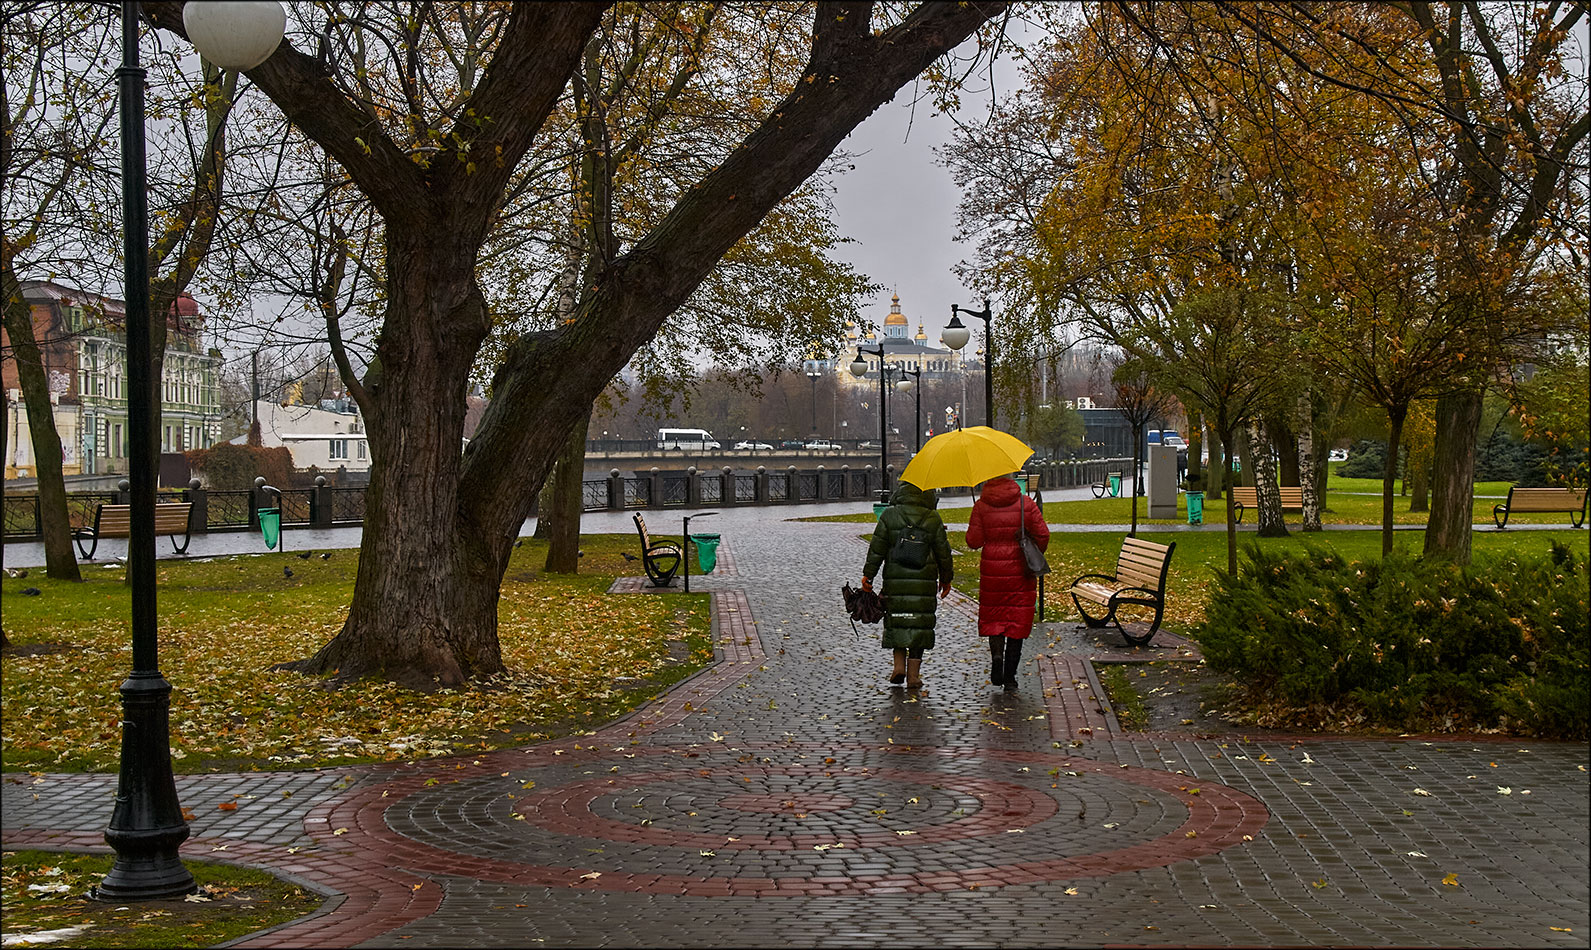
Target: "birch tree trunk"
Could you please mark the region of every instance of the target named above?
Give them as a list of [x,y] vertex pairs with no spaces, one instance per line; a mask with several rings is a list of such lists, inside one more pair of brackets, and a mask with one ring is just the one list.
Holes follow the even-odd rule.
[[1299,396],[1296,405],[1296,417],[1298,471],[1303,505],[1303,517],[1302,530],[1309,532],[1322,530],[1320,514],[1322,495],[1317,486],[1317,467],[1315,453],[1313,402],[1311,397],[1307,392]]
[[1272,457],[1271,446],[1264,422],[1258,415],[1249,422],[1248,431],[1258,512],[1258,536],[1263,537],[1287,537],[1288,533],[1282,514],[1276,468]]

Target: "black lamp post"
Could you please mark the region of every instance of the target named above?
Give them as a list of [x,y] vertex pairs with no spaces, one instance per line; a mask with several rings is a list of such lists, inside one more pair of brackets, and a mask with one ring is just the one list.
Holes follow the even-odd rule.
[[879,342],[876,349],[868,349],[858,344],[856,357],[849,367],[854,377],[863,378],[867,371],[867,364],[862,354],[875,355],[879,357],[880,433],[880,451],[881,455],[880,472],[882,491],[888,491],[888,467],[887,463],[888,443],[887,380],[888,372],[884,357],[883,343]]
[[[195,883],[177,852],[190,833],[177,797],[169,750],[169,702],[171,687],[159,670],[154,531],[157,459],[154,452],[154,408],[159,380],[151,344],[147,232],[144,71],[139,56],[139,3],[124,0],[121,11],[123,58],[118,70],[124,216],[124,282],[128,396],[130,513],[127,568],[131,591],[132,671],[120,687],[123,732],[117,793],[105,840],[117,853],[113,866],[93,893],[97,899],[117,901],[164,898],[193,891]],[[215,4],[207,6],[243,8],[243,20],[276,22],[274,38],[251,23],[216,24],[215,19],[236,11],[202,10],[190,17],[189,12],[206,4],[190,4],[184,16],[188,30],[207,58],[223,68],[247,69],[262,63],[281,42],[286,19],[277,3],[260,4]],[[231,38],[218,49],[197,38],[218,32]],[[240,42],[252,50],[237,51]]]
[[805,373],[811,382],[812,402],[812,411],[811,415],[812,423],[811,428],[813,436],[817,435],[818,429],[816,422],[816,385],[818,380],[823,375],[822,362],[814,358],[810,358],[803,362]]
[[957,314],[965,311],[972,317],[980,318],[985,324],[985,342],[984,349],[986,412],[986,425],[992,428],[995,424],[992,377],[992,340],[991,323],[992,313],[989,300],[985,297],[983,310],[977,311],[952,305],[952,320],[946,327],[941,337],[952,349],[960,350],[970,337],[970,332],[959,320]]
[[922,371],[918,369],[908,369],[904,366],[897,366],[897,371],[903,376],[897,383],[897,388],[903,391],[912,390],[915,394],[915,411],[916,451],[920,452],[922,447],[921,404],[922,392],[921,379]]

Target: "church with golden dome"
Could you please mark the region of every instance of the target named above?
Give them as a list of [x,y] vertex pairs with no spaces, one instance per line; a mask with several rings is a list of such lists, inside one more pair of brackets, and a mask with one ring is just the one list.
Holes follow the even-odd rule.
[[892,294],[890,311],[884,320],[881,334],[868,327],[859,329],[856,324],[848,324],[844,343],[848,352],[842,355],[841,364],[847,362],[842,356],[858,354],[868,366],[868,371],[857,383],[868,378],[877,379],[880,345],[886,363],[922,373],[923,379],[955,379],[962,370],[981,372],[981,364],[968,363],[963,367],[961,353],[950,349],[930,345],[920,319],[914,336],[910,334],[910,322],[903,312],[898,294]]

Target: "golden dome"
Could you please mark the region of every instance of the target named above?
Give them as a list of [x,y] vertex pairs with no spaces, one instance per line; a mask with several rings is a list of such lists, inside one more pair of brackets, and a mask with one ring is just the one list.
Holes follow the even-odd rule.
[[894,325],[903,326],[908,326],[907,318],[902,314],[898,294],[892,294],[892,304],[890,313],[886,317],[884,321],[884,326],[890,326]]
[[917,332],[915,335],[914,339],[918,341],[926,342],[927,338],[924,329],[923,323],[920,320]]

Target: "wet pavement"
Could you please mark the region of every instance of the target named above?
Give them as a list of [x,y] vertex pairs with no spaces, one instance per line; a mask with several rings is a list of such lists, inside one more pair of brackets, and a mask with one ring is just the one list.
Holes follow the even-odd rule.
[[[178,777],[179,795],[198,813],[186,856],[251,864],[293,877],[332,896],[319,914],[237,942],[241,946],[759,947],[784,946],[1586,946],[1591,810],[1587,744],[1476,737],[1338,738],[1122,732],[1096,679],[1095,660],[1197,660],[1197,646],[1164,632],[1137,651],[1064,621],[1044,625],[1031,644],[1014,694],[990,686],[972,601],[956,593],[945,603],[920,692],[891,687],[876,627],[854,636],[837,590],[860,575],[866,525],[782,520],[867,508],[864,504],[733,509],[691,525],[723,535],[719,570],[691,584],[712,594],[717,663],[598,733],[479,756],[315,771]],[[6,774],[4,785],[4,844],[102,849],[114,776]],[[633,531],[626,512],[587,515],[586,532]],[[633,577],[615,583],[615,597],[641,589]],[[203,806],[221,799],[241,802],[233,813]]]

